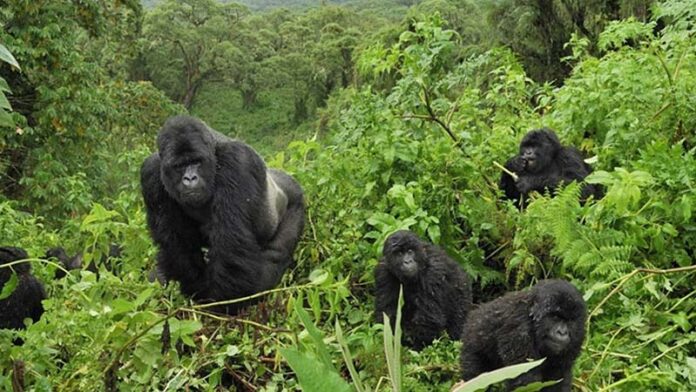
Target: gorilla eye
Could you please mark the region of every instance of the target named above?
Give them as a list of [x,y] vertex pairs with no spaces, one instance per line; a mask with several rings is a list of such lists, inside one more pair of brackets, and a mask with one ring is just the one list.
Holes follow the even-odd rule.
[[196,159],[192,159],[184,161],[183,161],[175,165],[175,167],[179,169],[183,169],[189,166],[200,164],[200,160]]

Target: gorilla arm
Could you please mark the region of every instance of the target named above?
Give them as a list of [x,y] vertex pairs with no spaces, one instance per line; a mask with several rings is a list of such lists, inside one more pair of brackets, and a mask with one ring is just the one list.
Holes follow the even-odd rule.
[[168,195],[160,178],[160,157],[155,153],[146,159],[141,168],[141,186],[147,212],[148,225],[154,240],[160,248],[157,256],[158,264],[158,273],[168,280],[176,280],[180,282],[182,291],[188,295],[193,295],[200,287],[199,279],[201,278],[205,264],[202,251],[203,242],[197,224],[193,219],[186,215],[176,201]]
[[[503,171],[499,183],[499,187],[503,192],[506,198],[510,200],[519,200],[521,195],[517,188],[516,182],[511,175]],[[521,177],[525,165],[524,161],[520,156],[515,156],[506,162],[504,166],[505,168]]]
[[[269,242],[265,244],[264,258],[276,261],[292,260],[292,255],[296,247],[305,225],[305,208],[303,191],[301,187],[293,177],[279,170],[270,169],[267,173],[277,187],[279,194],[285,201],[285,208],[283,209],[277,229],[273,237]],[[281,199],[277,196],[276,201]],[[273,204],[270,209],[274,209]]]
[[389,317],[392,328],[395,326],[396,312],[400,288],[400,281],[393,276],[389,270],[388,266],[384,262],[380,262],[375,268],[375,320],[379,323],[383,323],[385,313]]

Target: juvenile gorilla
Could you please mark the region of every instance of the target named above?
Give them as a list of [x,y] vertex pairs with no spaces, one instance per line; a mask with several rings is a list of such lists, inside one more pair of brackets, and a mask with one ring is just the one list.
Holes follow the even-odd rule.
[[[63,247],[55,247],[47,250],[44,258],[49,259],[54,258],[60,262],[65,270],[69,271],[76,270],[81,270],[83,266],[83,255],[78,252],[73,256],[69,256]],[[99,264],[104,265],[108,271],[112,271],[115,275],[118,272],[114,260],[122,257],[122,247],[117,244],[111,244],[109,248],[108,254],[102,255]],[[90,271],[95,274],[98,274],[99,270],[96,262],[93,260],[87,265],[86,270]],[[56,269],[54,276],[56,279],[60,279],[66,276],[66,273],[60,269]]]
[[387,314],[393,328],[395,324],[400,285],[403,285],[404,304],[402,310],[402,327],[405,343],[414,348],[419,349],[429,344],[445,329],[452,338],[459,338],[464,320],[472,305],[472,298],[470,280],[465,271],[440,248],[423,241],[411,231],[398,231],[386,239],[383,249],[383,257],[375,269],[376,301],[376,321],[383,323],[383,313]]
[[25,250],[15,247],[0,247],[0,291],[10,279],[13,270],[17,274],[18,282],[13,292],[7,298],[0,300],[0,329],[25,329],[24,318],[31,318],[34,322],[38,321],[44,311],[42,301],[46,296],[43,286],[31,273],[31,265],[27,263],[16,264],[10,267],[1,267],[11,262],[29,258]]
[[[553,190],[562,183],[568,184],[573,181],[580,182],[592,172],[592,168],[585,163],[580,152],[575,148],[562,146],[554,131],[546,128],[531,131],[524,136],[520,145],[519,155],[512,158],[505,164],[505,168],[518,175],[516,182],[512,176],[505,172],[501,174],[499,187],[504,193],[506,199],[515,200],[517,206],[522,205],[527,194],[533,191],[544,192],[548,190]],[[583,184],[581,192],[581,201],[585,200],[593,194],[596,199],[602,197],[602,190],[598,185],[590,184]]]
[[[199,120],[186,116],[178,116],[169,119],[160,131],[157,139],[158,151],[147,158],[141,169],[141,182],[151,236],[159,246],[158,261],[158,274],[166,280],[180,281],[182,292],[200,301],[216,301],[243,297],[271,288],[277,284],[283,273],[292,262],[292,255],[303,229],[305,211],[302,188],[292,177],[281,171],[267,169],[261,157],[247,144],[229,138],[209,128]],[[241,305],[235,305],[220,310],[234,314]],[[205,258],[203,248],[208,248]]]
[[483,373],[502,367],[525,362],[529,359],[547,358],[540,366],[518,377],[507,384],[507,390],[513,390],[519,386],[538,381],[563,380],[559,383],[542,390],[548,392],[570,391],[572,380],[572,366],[580,352],[585,333],[584,324],[586,320],[586,306],[581,294],[576,288],[566,281],[553,279],[541,281],[529,291],[510,292],[502,297],[482,305],[472,311],[464,325],[462,334],[461,369],[463,380],[469,380]]

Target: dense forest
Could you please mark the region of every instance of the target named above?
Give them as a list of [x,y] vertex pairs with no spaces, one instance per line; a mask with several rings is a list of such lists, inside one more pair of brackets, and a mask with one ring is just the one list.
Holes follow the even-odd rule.
[[[28,254],[0,267],[0,321],[4,302],[27,284],[19,266],[27,266],[45,289],[42,316],[18,329],[0,329],[0,391],[141,391],[145,390],[330,391],[449,391],[461,380],[459,336],[445,334],[419,350],[400,344],[401,329],[375,322],[375,272],[386,239],[398,230],[409,230],[441,248],[470,276],[474,307],[550,278],[566,279],[581,292],[587,307],[584,343],[573,368],[572,391],[693,391],[696,387],[696,1],[690,0],[543,1],[539,0],[244,1],[186,0],[5,0],[0,7],[0,247],[21,247]],[[141,187],[141,165],[157,149],[156,136],[169,116],[193,115],[221,133],[252,145],[269,166],[290,173],[303,187],[307,220],[291,266],[260,302],[232,316],[216,314],[181,293],[177,281],[164,285],[155,278],[158,248],[151,237]],[[524,134],[543,126],[555,130],[563,146],[576,146],[593,172],[582,181],[528,196],[522,208],[501,196],[501,165],[517,154]],[[49,248],[63,247],[76,269],[49,257]],[[458,386],[472,392],[516,374],[502,372],[485,384]],[[587,183],[604,190],[598,197],[580,198]],[[546,385],[535,382],[522,391],[538,391]]]

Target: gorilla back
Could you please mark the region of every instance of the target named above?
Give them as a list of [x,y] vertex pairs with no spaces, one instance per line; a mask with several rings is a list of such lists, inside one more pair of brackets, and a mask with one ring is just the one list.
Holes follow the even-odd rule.
[[[227,137],[209,128],[199,120],[186,116],[169,118],[157,136],[158,152],[153,154],[145,161],[141,170],[141,182],[150,231],[155,242],[159,245],[158,268],[160,275],[167,280],[178,280],[181,284],[182,292],[203,301],[232,299],[253,294],[274,287],[292,261],[292,256],[304,227],[305,211],[302,188],[292,177],[281,171],[267,169],[261,157],[247,144]],[[240,306],[234,306],[224,310],[234,312]],[[208,248],[207,259],[203,255],[203,248]]]
[[[7,298],[0,300],[0,328],[5,329],[22,329],[25,327],[24,322],[24,318],[30,318],[35,322],[39,320],[44,311],[42,301],[46,296],[43,286],[31,273],[31,266],[27,263],[22,263],[7,267],[0,267],[0,287],[0,291],[10,278],[14,269],[18,279],[17,285],[12,293]],[[15,247],[0,247],[0,266],[4,265],[17,260],[27,259],[28,255],[23,249]]]

